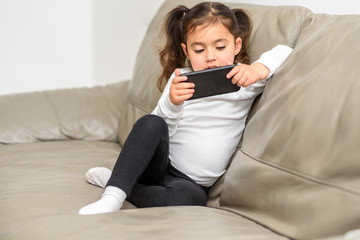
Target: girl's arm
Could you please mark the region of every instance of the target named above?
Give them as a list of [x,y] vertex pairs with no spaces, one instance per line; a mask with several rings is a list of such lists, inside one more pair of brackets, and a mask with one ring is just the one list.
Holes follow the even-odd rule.
[[260,58],[251,65],[241,64],[235,67],[231,70],[227,76],[229,78],[233,77],[232,82],[237,85],[243,87],[247,87],[261,80],[264,80],[269,78],[273,75],[276,70],[285,60],[290,54],[293,49],[285,45],[277,45],[277,46],[261,55]]
[[170,91],[170,87],[175,77],[175,71],[171,76],[167,83],[155,109],[153,110],[152,114],[157,115],[161,117],[165,120],[168,125],[169,133],[170,136],[176,132],[178,124],[179,121],[183,111],[183,105],[176,105],[171,102],[170,99],[169,95]]

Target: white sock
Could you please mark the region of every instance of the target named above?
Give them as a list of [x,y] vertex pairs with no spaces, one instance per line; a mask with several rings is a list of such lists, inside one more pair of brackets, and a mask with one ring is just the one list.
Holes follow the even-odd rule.
[[110,178],[112,172],[110,169],[103,167],[95,167],[90,169],[89,169],[87,173],[86,174],[86,180],[90,183],[96,186],[98,186],[104,189],[107,183]]
[[85,215],[96,214],[114,212],[118,211],[121,209],[122,205],[126,198],[126,194],[124,191],[117,187],[111,186],[107,186],[103,194],[101,199],[80,209],[79,212],[80,215]]

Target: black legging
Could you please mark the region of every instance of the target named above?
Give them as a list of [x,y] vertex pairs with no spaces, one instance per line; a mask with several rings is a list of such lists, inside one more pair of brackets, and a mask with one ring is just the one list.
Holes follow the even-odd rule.
[[120,153],[107,186],[116,186],[123,190],[128,196],[127,200],[138,207],[172,206],[177,205],[205,205],[207,200],[207,189],[197,184],[190,178],[169,164],[169,140],[168,127],[166,123],[161,117],[154,115],[146,115],[138,120],[134,125]]

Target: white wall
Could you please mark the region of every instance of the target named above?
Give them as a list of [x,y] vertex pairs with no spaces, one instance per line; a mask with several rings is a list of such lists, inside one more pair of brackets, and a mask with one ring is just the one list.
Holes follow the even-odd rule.
[[[135,0],[129,1],[111,0],[0,0],[0,95],[4,94],[62,88],[99,85],[114,82],[131,78],[137,51],[141,46],[141,42],[148,24],[164,0]],[[360,2],[352,0],[318,0],[226,0],[230,2],[238,2],[271,5],[300,5],[305,6],[316,12],[323,12],[333,14],[341,14],[360,13]]]
[[91,39],[91,10],[89,1],[85,0],[56,0],[52,1],[46,0],[0,0],[0,94],[9,93],[79,86],[88,86],[92,84]]
[[130,1],[108,0],[92,0],[92,17],[93,61],[93,76],[94,84],[104,84],[129,79],[131,78],[137,52],[142,41],[148,25],[157,10],[163,2],[163,0],[134,0]]

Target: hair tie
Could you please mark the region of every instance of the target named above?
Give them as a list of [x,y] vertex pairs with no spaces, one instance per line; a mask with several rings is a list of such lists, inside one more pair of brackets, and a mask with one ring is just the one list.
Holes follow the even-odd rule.
[[186,14],[191,10],[189,8],[185,7],[183,11],[184,11],[184,14]]

